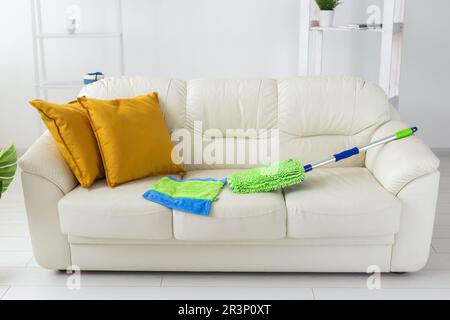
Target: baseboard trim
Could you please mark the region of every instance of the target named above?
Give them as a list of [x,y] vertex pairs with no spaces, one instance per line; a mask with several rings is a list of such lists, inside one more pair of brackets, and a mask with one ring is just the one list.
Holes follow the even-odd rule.
[[432,148],[432,151],[438,156],[450,156],[450,148]]

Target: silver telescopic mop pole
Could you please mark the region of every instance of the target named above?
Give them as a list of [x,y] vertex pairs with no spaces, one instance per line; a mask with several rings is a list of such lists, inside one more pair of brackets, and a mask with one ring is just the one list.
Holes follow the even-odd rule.
[[316,168],[324,166],[334,162],[337,162],[373,148],[390,142],[395,140],[399,140],[413,135],[417,131],[417,127],[413,127],[398,132],[388,137],[378,140],[367,145],[363,147],[359,148],[356,147],[334,155],[334,156],[326,160],[307,165],[304,166],[305,172],[308,172]]

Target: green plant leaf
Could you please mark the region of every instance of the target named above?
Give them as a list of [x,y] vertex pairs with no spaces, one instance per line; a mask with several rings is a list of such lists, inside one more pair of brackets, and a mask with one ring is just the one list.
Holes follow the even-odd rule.
[[316,0],[317,5],[319,6],[320,10],[334,10],[337,6],[341,4],[342,3],[338,0]]
[[14,145],[11,145],[10,147],[0,150],[0,195],[5,192],[11,183],[13,179],[16,172],[17,166],[17,154]]

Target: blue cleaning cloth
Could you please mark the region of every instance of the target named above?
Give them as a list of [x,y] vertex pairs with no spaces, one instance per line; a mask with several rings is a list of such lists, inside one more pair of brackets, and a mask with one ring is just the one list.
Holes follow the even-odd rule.
[[192,179],[180,180],[173,177],[164,177],[157,182],[146,191],[143,195],[144,198],[148,200],[165,206],[173,209],[201,215],[208,216],[210,213],[212,202],[218,200],[218,194],[226,183],[226,179],[219,180],[210,178],[202,179]]

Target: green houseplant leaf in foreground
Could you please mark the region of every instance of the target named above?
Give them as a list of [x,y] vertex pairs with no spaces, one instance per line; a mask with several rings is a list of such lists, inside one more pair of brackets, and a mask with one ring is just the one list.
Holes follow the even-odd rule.
[[338,0],[316,0],[317,5],[319,6],[320,10],[330,11],[335,9],[340,3],[340,1]]
[[0,150],[0,197],[6,190],[11,183],[14,177],[16,171],[17,165],[17,154],[14,145],[11,145],[10,147]]

